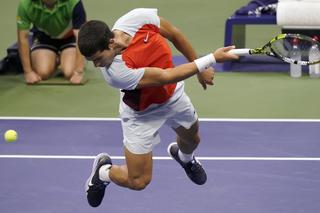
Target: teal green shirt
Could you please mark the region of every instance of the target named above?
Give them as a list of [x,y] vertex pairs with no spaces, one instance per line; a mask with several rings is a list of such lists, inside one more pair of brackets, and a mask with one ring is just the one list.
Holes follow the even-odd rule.
[[[79,20],[76,28],[75,23],[78,22],[73,19],[81,19],[81,22],[85,22],[85,15],[82,3],[80,0],[58,0],[54,7],[55,8],[50,9],[45,7],[42,0],[20,0],[17,13],[17,28],[21,30],[27,30],[31,28],[31,26],[36,27],[38,30],[43,32],[52,38],[62,38],[67,37],[71,33],[73,29],[80,27],[82,23],[79,24]],[[75,6],[79,3],[81,3],[82,10],[77,10],[77,13],[84,13],[84,14],[75,14],[74,12]]]

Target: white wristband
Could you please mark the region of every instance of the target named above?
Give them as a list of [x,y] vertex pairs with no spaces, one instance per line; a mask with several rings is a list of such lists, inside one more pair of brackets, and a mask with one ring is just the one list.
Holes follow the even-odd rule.
[[212,53],[202,57],[195,60],[194,61],[197,67],[199,72],[202,72],[207,69],[212,65],[216,63],[216,61],[214,56]]

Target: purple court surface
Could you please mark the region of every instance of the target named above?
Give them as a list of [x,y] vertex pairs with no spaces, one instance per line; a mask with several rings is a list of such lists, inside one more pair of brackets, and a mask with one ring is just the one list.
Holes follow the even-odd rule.
[[107,188],[103,203],[97,208],[91,208],[87,203],[84,188],[85,181],[90,173],[94,156],[101,152],[106,152],[111,155],[115,164],[123,163],[123,148],[120,122],[116,119],[35,119],[0,118],[1,135],[7,129],[15,129],[19,134],[19,140],[10,144],[0,138],[0,213],[89,213],[93,212],[126,213],[316,213],[320,211],[320,121],[304,120],[201,120],[200,125],[202,142],[197,150],[196,155],[201,161],[208,174],[208,182],[202,186],[194,185],[186,176],[178,164],[169,158],[166,152],[167,145],[176,139],[173,131],[167,127],[163,127],[160,133],[162,141],[154,150],[153,181],[144,191],[133,191],[110,184]]

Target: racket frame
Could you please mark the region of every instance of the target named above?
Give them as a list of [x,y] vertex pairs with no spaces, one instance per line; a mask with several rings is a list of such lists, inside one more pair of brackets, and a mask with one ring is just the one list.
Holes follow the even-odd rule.
[[317,44],[317,41],[307,36],[306,36],[299,34],[279,34],[262,47],[258,48],[250,49],[249,52],[250,55],[266,55],[278,58],[285,62],[290,63],[304,65],[310,65],[320,63],[320,59],[319,61],[312,62],[308,61],[300,61],[294,60],[290,58],[282,56],[276,53],[272,48],[272,43],[273,43],[278,40],[283,39],[287,38],[285,37],[296,38],[305,40],[309,40],[309,41],[314,43]]

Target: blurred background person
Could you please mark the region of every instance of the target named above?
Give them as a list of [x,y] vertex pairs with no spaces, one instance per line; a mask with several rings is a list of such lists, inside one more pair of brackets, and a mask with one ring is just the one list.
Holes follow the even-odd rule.
[[[86,15],[83,4],[81,0],[20,0],[17,13],[17,23],[18,39],[19,53],[24,72],[24,77],[27,84],[34,84],[42,80],[45,80],[51,77],[59,66],[65,78],[74,84],[80,84],[83,78],[84,72],[84,60],[79,51],[76,43],[79,29],[86,20]],[[30,32],[30,28],[32,33],[31,42],[29,38]]]

